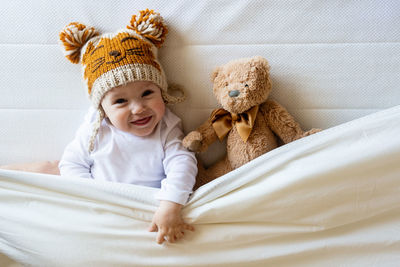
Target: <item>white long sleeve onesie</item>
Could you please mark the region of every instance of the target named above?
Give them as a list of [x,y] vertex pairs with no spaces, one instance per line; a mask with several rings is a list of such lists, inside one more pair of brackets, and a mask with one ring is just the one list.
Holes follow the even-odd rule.
[[167,108],[164,116],[150,136],[140,137],[122,131],[114,127],[105,119],[102,123],[96,139],[94,150],[89,154],[88,145],[89,138],[92,133],[92,124],[96,117],[94,108],[90,108],[85,120],[78,130],[74,139],[66,148],[59,164],[61,176],[69,176],[89,178],[161,188],[155,197],[159,200],[166,200],[185,205],[192,190],[197,172],[196,160],[194,154],[183,147],[181,142],[183,135],[181,128],[181,120]]

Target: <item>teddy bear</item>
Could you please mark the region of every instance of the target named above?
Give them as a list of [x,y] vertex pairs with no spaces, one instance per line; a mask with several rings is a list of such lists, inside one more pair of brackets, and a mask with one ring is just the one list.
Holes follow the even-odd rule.
[[199,160],[199,170],[196,182],[195,189],[237,168],[271,150],[275,149],[280,145],[288,143],[319,131],[319,129],[312,129],[308,131],[303,131],[299,124],[287,110],[276,101],[268,99],[271,90],[270,69],[268,61],[259,55],[251,58],[244,58],[233,60],[222,66],[217,67],[212,74],[213,92],[217,100],[222,107],[213,111],[208,119],[196,129],[184,137],[183,144],[189,150],[195,152],[205,152],[209,146],[218,139],[222,141],[226,137],[226,155],[223,159],[206,169]]

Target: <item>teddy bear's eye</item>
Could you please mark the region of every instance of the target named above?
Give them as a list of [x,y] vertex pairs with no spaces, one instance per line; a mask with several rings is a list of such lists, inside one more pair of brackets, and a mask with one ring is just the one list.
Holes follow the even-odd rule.
[[247,84],[245,84],[245,87],[248,88],[250,86]]

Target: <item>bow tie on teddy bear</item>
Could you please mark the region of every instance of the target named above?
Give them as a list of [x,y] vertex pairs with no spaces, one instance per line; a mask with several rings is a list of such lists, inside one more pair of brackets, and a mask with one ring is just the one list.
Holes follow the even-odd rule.
[[256,116],[258,112],[259,106],[257,105],[245,112],[239,114],[233,113],[221,108],[219,109],[215,109],[212,113],[210,117],[211,123],[212,121],[212,126],[219,139],[222,141],[232,128],[235,126],[243,142],[246,142],[252,130]]

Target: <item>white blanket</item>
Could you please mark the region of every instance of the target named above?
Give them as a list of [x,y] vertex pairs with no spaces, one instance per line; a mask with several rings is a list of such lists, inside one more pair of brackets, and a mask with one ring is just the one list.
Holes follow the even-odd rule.
[[398,266],[400,258],[400,110],[398,106],[393,108],[338,126],[271,151],[263,156],[197,190],[184,210],[184,219],[195,226],[196,232],[186,234],[184,240],[174,244],[156,245],[154,233],[145,231],[158,204],[152,197],[157,189],[82,179],[0,170],[0,252],[23,264],[37,266],[257,266]]

